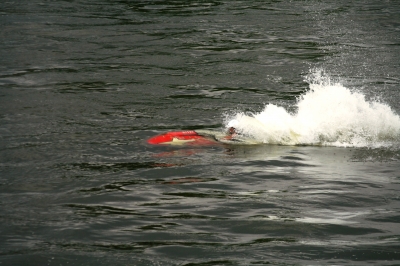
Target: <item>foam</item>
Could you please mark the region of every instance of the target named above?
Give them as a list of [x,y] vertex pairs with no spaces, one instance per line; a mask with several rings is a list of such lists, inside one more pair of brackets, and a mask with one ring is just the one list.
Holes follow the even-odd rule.
[[330,78],[322,75],[319,70],[305,80],[309,83],[310,89],[296,101],[297,112],[292,114],[282,107],[268,103],[260,113],[247,113],[239,112],[232,115],[224,122],[226,126],[235,126],[239,132],[263,143],[287,145],[314,145],[337,146],[376,147],[391,145],[400,143],[400,118],[387,104],[376,101],[367,101],[361,92],[352,91],[338,82],[332,82]]

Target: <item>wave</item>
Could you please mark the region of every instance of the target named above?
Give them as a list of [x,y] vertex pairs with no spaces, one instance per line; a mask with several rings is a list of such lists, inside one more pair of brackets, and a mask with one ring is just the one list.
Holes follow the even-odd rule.
[[305,81],[309,83],[309,90],[298,99],[295,107],[297,112],[291,114],[285,108],[272,104],[267,104],[261,112],[255,113],[246,113],[240,112],[226,116],[225,127],[234,126],[240,133],[263,143],[286,145],[315,145],[349,147],[379,147],[400,144],[400,117],[387,104],[376,101],[367,101],[361,92],[352,91],[344,86],[339,82],[334,82],[329,76],[323,75],[321,69],[307,76]]

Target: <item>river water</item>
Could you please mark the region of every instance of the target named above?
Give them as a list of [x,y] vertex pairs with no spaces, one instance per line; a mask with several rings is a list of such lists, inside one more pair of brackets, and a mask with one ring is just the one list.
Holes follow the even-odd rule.
[[[277,1],[176,0],[172,1],[130,0],[77,0],[73,1],[21,0],[0,3],[0,230],[0,265],[386,265],[400,265],[400,2],[393,0],[335,1],[331,0]],[[145,140],[164,131],[195,129],[222,131],[230,123],[234,123],[240,132],[264,144],[254,145],[220,145],[205,147],[171,146],[150,146]]]

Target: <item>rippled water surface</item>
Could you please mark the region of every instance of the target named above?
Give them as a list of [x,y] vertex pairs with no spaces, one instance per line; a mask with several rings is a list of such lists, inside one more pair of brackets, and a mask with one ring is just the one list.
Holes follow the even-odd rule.
[[[396,1],[214,1],[208,0],[144,1],[22,1],[0,3],[0,227],[0,265],[361,265],[398,265],[400,261],[400,134],[396,125],[400,112],[400,3]],[[328,107],[312,111],[307,123],[318,117],[322,122],[312,128],[322,142],[311,145],[285,145],[267,144],[249,145],[219,145],[203,147],[177,146],[150,146],[145,140],[166,131],[185,129],[223,130],[228,120],[238,114],[253,116],[261,113],[267,105],[285,108],[266,116],[268,121],[284,111],[293,116],[305,108],[297,103],[312,92],[313,83],[323,92],[332,84],[340,84],[346,91],[337,105],[332,105],[334,93],[322,98],[312,98],[310,103]],[[252,122],[241,126],[244,132],[250,133],[261,126],[267,140],[266,126]],[[349,109],[354,103],[369,107],[364,112],[361,107]],[[353,141],[355,137],[363,137],[362,145]],[[335,139],[327,147],[322,140]],[[343,136],[350,138],[353,142],[341,142]],[[352,116],[352,112],[361,112],[362,116]]]

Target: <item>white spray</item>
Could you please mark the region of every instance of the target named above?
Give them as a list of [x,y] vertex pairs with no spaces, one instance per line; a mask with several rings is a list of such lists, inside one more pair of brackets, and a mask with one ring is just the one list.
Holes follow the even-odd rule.
[[317,145],[371,147],[387,146],[400,142],[400,117],[392,111],[388,105],[375,101],[369,102],[365,100],[365,96],[358,92],[353,92],[339,83],[332,83],[328,77],[321,76],[320,72],[315,72],[312,79],[308,79],[310,90],[300,97],[297,103],[297,113],[293,114],[288,113],[284,108],[271,104],[266,105],[263,111],[253,114],[238,113],[227,119],[226,126],[234,126],[239,132],[260,142],[271,144],[292,145]]

